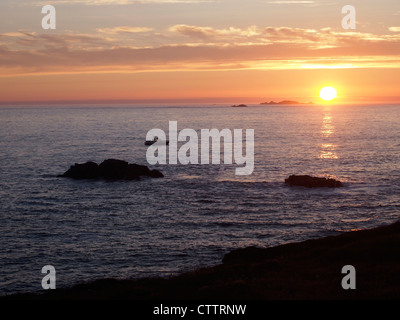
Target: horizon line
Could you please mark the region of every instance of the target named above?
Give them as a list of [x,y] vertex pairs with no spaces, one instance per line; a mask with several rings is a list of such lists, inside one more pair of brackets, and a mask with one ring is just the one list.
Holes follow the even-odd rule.
[[[40,100],[18,101],[0,101],[0,106],[27,106],[50,105],[93,105],[116,104],[124,105],[131,104],[140,104],[157,105],[169,103],[180,104],[203,104],[212,105],[238,103],[256,105],[260,105],[266,101],[282,101],[286,100],[297,101],[302,105],[308,104],[319,105],[327,105],[327,103],[320,101],[315,102],[311,100],[303,101],[295,100],[292,98],[284,98],[276,99],[269,98],[262,99],[246,97],[235,97],[230,98],[209,98],[173,99],[175,98],[167,99],[107,99],[67,100]],[[392,99],[376,99],[368,101],[332,101],[328,103],[329,105],[336,104],[357,104],[362,105],[385,104],[400,104],[400,98],[396,98]]]

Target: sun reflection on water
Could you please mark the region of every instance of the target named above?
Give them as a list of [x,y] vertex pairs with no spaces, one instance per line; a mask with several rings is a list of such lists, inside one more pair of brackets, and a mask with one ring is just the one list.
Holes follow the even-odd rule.
[[320,159],[339,159],[339,157],[337,153],[336,152],[337,145],[336,145],[330,141],[326,141],[329,138],[333,137],[335,132],[335,128],[333,124],[333,119],[330,108],[328,109],[327,109],[324,115],[322,122],[321,135],[325,141],[323,141],[320,146],[320,153],[318,157]]
[[324,115],[322,128],[321,132],[323,137],[329,137],[333,135],[334,133],[334,127],[332,123],[332,116],[329,112]]

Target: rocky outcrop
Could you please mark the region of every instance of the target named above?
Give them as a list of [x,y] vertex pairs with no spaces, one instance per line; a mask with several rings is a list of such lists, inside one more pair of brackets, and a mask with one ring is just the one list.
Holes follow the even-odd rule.
[[313,177],[308,175],[292,175],[287,179],[285,179],[285,183],[291,186],[301,186],[309,188],[320,188],[325,187],[334,188],[343,187],[343,183],[339,181],[331,178]]
[[87,162],[83,164],[76,164],[70,167],[70,169],[58,177],[66,177],[76,179],[94,179],[117,180],[139,180],[141,176],[157,178],[165,177],[159,170],[150,170],[147,166],[135,164],[130,164],[126,161],[113,159],[104,160],[100,165],[94,162]]

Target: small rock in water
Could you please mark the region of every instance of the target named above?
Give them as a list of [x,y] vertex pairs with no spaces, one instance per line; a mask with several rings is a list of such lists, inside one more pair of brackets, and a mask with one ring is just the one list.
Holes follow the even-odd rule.
[[334,188],[343,187],[343,183],[339,181],[331,178],[314,177],[307,175],[292,175],[287,179],[285,179],[285,183],[290,185],[293,186],[303,186],[309,188],[318,188],[325,187]]

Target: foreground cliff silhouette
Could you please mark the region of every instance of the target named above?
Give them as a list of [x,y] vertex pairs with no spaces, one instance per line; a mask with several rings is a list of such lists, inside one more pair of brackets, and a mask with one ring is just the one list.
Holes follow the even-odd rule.
[[[223,263],[214,267],[200,269],[166,279],[161,278],[134,280],[124,280],[106,279],[77,285],[69,289],[58,289],[39,294],[21,294],[1,298],[6,299],[135,299],[145,300],[163,299],[273,299],[400,299],[400,221],[394,224],[369,230],[348,232],[335,236],[267,248],[250,247],[233,251],[225,255]],[[344,276],[341,272],[344,265],[353,265],[356,269],[356,290],[344,290],[340,284]]]

